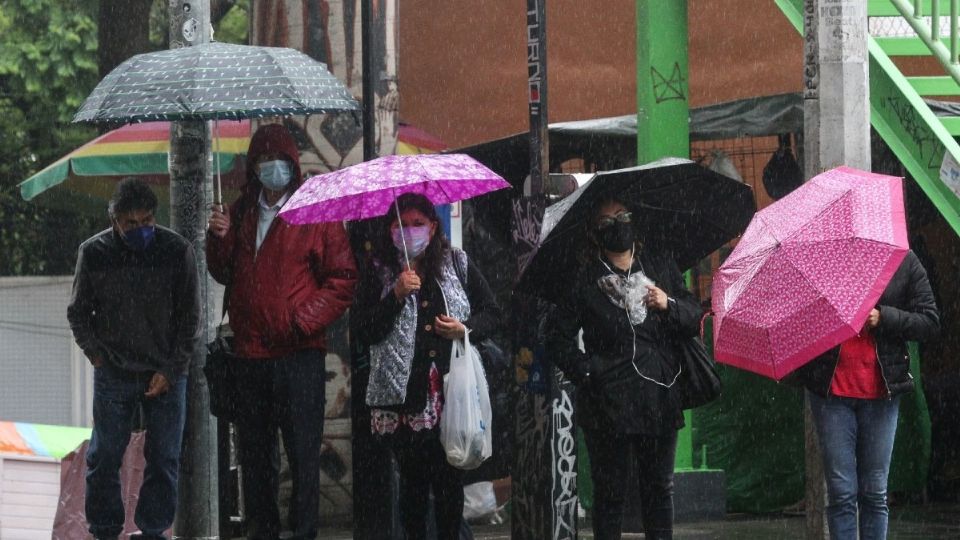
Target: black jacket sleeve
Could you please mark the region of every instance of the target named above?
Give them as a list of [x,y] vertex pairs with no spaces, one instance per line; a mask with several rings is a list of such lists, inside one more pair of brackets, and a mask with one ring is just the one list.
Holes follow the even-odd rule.
[[703,311],[694,295],[689,290],[684,282],[683,277],[672,257],[665,257],[664,267],[666,282],[664,289],[671,299],[668,303],[665,319],[667,325],[675,337],[693,337],[699,335]]
[[70,302],[67,309],[67,318],[76,342],[80,348],[89,359],[101,358],[106,354],[95,334],[93,321],[95,313],[99,311],[99,306],[90,274],[89,264],[85,252],[88,244],[84,244],[79,249]]
[[471,317],[462,323],[471,331],[470,337],[472,341],[479,341],[494,334],[501,319],[501,312],[494,295],[488,283],[480,271],[472,262],[468,262],[465,288],[471,309]]
[[[547,356],[574,384],[579,385],[586,383],[590,370],[589,356],[580,350],[578,338],[582,325],[580,314],[581,310],[579,296],[580,287],[574,287],[549,315],[547,325],[545,351]],[[580,283],[579,279],[575,282]]]
[[393,327],[403,305],[392,292],[382,297],[383,285],[376,275],[376,271],[372,268],[368,268],[364,273],[353,304],[353,316],[357,322],[355,329],[357,339],[368,345],[378,343],[385,339]]
[[879,304],[880,318],[878,334],[888,338],[895,338],[905,341],[932,341],[938,338],[940,331],[940,319],[933,293],[926,273],[917,256],[911,250],[904,261],[907,273],[906,294],[907,304],[902,307]]

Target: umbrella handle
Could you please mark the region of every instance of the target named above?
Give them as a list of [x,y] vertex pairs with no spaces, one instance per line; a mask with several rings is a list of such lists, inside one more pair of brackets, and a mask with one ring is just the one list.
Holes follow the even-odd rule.
[[215,132],[214,137],[216,142],[215,146],[217,175],[216,187],[214,195],[214,200],[215,204],[222,207],[222,191],[221,174],[220,151],[220,143],[219,120],[217,115],[214,115],[214,130]]
[[405,241],[405,237],[403,233],[403,228],[401,216],[398,201],[395,197],[395,207],[397,215],[398,221],[398,225],[400,229],[404,255],[407,270],[410,270],[410,264],[408,252],[407,247]]

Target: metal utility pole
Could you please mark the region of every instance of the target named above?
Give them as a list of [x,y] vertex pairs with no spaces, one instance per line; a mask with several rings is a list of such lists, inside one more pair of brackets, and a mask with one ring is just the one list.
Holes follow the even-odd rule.
[[[637,164],[643,164],[665,157],[689,157],[688,45],[687,2],[676,0],[665,2],[657,0],[636,0],[637,30]],[[692,418],[688,410],[685,414],[686,427],[679,432],[676,456],[677,469],[692,469]]]
[[376,101],[374,73],[377,55],[373,45],[373,27],[372,0],[360,0],[361,8],[361,38],[362,60],[362,104],[363,160],[368,161],[377,158],[376,143],[376,128],[375,113]]
[[[190,364],[187,397],[187,416],[180,470],[178,508],[174,527],[176,539],[219,539],[219,525],[217,441],[217,427],[210,414],[208,389],[202,370],[205,360],[205,350],[200,348]],[[171,124],[169,164],[170,178],[171,227],[193,244],[197,254],[198,271],[202,277],[204,344],[210,342],[214,333],[213,282],[207,271],[205,256],[205,226],[212,201],[212,157],[210,151],[210,134],[206,121],[180,121]],[[170,47],[176,48],[207,43],[211,41],[210,0],[168,0]]]
[[[522,291],[514,291],[511,314],[517,324],[513,324],[519,389],[515,418],[516,449],[513,466],[512,539],[574,539],[578,538],[577,515],[578,498],[577,491],[576,435],[571,384],[557,377],[558,371],[543,353],[544,334],[542,321],[547,308],[545,303],[524,295]],[[530,160],[529,195],[515,198],[513,208],[513,239],[518,272],[522,272],[537,249],[546,202],[544,190],[550,167],[548,138],[546,0],[527,0],[527,25],[528,99],[530,126]]]
[[[871,167],[869,89],[867,43],[868,28],[867,3],[860,0],[805,0],[803,14],[804,26],[804,175],[808,179],[823,171],[842,165],[870,171]],[[826,494],[822,461],[808,400],[804,402],[806,486],[806,539],[820,540],[826,537],[824,506]]]

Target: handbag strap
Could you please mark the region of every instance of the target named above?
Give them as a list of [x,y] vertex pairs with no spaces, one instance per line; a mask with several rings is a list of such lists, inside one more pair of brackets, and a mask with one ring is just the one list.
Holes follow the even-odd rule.
[[701,340],[705,339],[704,338],[705,330],[705,322],[708,317],[712,317],[714,313],[713,310],[708,310],[703,313],[700,319],[699,328],[699,335]]

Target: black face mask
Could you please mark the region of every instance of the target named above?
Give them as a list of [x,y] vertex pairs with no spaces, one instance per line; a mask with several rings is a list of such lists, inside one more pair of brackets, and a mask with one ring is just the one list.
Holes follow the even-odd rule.
[[621,253],[629,250],[633,247],[635,239],[635,232],[632,223],[615,222],[607,227],[597,230],[595,234],[598,243],[604,250],[616,253]]

